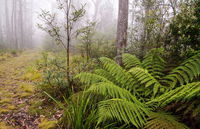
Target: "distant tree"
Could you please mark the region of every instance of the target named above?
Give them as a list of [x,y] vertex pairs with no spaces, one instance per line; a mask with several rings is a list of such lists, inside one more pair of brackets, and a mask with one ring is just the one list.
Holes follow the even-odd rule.
[[123,53],[125,48],[127,44],[127,36],[128,22],[128,18],[129,4],[129,0],[119,0],[119,8],[118,17],[117,32],[117,41],[116,45],[117,51],[117,59],[116,57],[117,63],[121,65],[122,63],[122,53]]

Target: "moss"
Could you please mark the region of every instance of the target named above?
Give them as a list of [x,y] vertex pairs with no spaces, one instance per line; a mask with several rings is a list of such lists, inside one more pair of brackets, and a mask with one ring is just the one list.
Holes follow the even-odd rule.
[[10,111],[7,109],[0,108],[0,114],[8,113]]
[[39,124],[39,128],[42,129],[52,129],[56,127],[57,121],[50,121],[44,118],[42,120],[41,118],[41,123]]
[[32,96],[32,93],[24,92],[25,93],[21,93],[20,96],[22,98],[24,98]]
[[13,105],[7,105],[7,109],[10,110],[15,110],[17,108]]
[[22,85],[21,83],[20,89],[23,91],[30,93],[34,93],[34,86],[32,85],[23,83]]
[[21,78],[24,80],[33,81],[39,81],[42,77],[41,73],[33,66],[29,66],[31,67],[27,67],[27,70],[26,68],[25,72]]
[[13,102],[12,101],[12,99],[6,98],[5,98],[1,100],[0,103],[1,104],[5,104]]
[[4,122],[0,122],[0,129],[12,129],[12,127],[11,126],[7,126]]

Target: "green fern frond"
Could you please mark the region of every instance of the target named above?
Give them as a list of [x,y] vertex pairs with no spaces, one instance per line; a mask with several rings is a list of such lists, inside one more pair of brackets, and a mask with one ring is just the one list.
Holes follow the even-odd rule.
[[157,79],[161,79],[161,78],[164,74],[163,75],[163,71],[165,67],[166,62],[164,60],[161,56],[163,55],[163,49],[159,48],[155,49],[152,49],[145,57],[145,58],[142,63],[142,67],[148,70],[150,74],[156,78]]
[[116,98],[123,99],[129,101],[131,101],[135,103],[138,103],[138,105],[141,104],[137,99],[136,97],[132,95],[129,91],[123,88],[119,88],[121,87],[115,85],[112,83],[105,82],[101,82],[101,83],[94,84],[86,91],[89,92],[90,92],[103,95],[106,96],[110,96],[112,98]]
[[100,82],[110,82],[110,81],[103,77],[102,76],[90,73],[81,73],[77,75],[76,74],[75,79],[79,79],[80,81],[81,82],[85,84],[89,85]]
[[172,102],[185,102],[189,101],[194,98],[200,97],[200,82],[193,82],[195,83],[190,83],[186,85],[184,85],[175,89],[165,93],[157,98],[156,98],[149,102],[147,103],[150,104],[155,103],[159,103],[159,105],[163,107]]
[[136,83],[134,79],[131,75],[130,73],[129,73],[120,66],[114,61],[108,58],[104,57],[100,58],[101,63],[102,61],[103,67],[103,68],[111,74],[115,79],[120,87],[121,87],[132,90],[135,85],[136,85]]
[[[168,83],[172,88],[178,83],[178,81],[181,85],[186,84],[190,82],[195,78],[197,78],[200,74],[200,54],[198,54],[190,58],[183,63],[179,66],[171,71],[164,79],[168,81]],[[171,83],[174,82],[175,82],[176,81],[177,83]]]
[[141,63],[139,59],[134,55],[133,55],[126,53],[127,54],[123,54],[122,57],[123,63],[126,69],[131,69],[129,68],[137,67],[141,66]]
[[107,71],[103,69],[97,69],[96,71],[95,69],[95,74],[96,74],[103,77],[112,82],[116,84],[117,84],[117,83],[116,79],[111,75],[113,74],[111,74]]
[[99,111],[98,109],[99,115],[99,123],[100,123],[107,120],[117,120],[121,122],[124,122],[128,124],[132,124],[136,127],[138,128],[143,126],[146,122],[146,119],[149,113],[149,109],[145,107],[143,107],[137,104],[133,103],[132,102],[121,99],[109,99],[111,100],[101,101],[99,104]]
[[151,77],[151,73],[150,75],[147,70],[143,69],[144,68],[134,67],[136,68],[132,68],[129,72],[130,73],[135,77],[133,78],[136,78],[139,83],[140,81],[140,84],[144,84],[146,88],[147,87],[152,86],[154,87],[153,91],[154,95],[156,95],[160,87],[162,87],[160,83],[152,76]]
[[164,113],[158,112],[160,113],[153,113],[151,114],[149,119],[148,120],[148,121],[145,126],[144,129],[190,129],[187,126],[177,121],[177,120],[174,116]]

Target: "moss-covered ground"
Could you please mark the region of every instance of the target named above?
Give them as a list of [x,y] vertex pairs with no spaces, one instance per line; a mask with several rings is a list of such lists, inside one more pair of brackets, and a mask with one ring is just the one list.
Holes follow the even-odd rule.
[[41,79],[40,73],[36,69],[34,65],[36,60],[39,58],[40,54],[34,51],[24,51],[20,55],[6,59],[3,61],[0,60],[0,129],[37,129],[41,128],[42,129],[50,129],[56,124],[56,120],[49,120],[47,116],[49,112],[48,110],[52,110],[51,107],[45,108],[42,105],[42,99],[37,97],[38,92],[35,83]]

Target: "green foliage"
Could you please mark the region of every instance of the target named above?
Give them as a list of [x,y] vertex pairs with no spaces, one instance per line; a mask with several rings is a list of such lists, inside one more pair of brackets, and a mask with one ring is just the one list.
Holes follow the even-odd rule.
[[159,89],[160,87],[161,89],[161,85],[150,73],[149,74],[147,70],[141,68],[135,67],[136,68],[132,68],[129,72],[135,77],[133,78],[136,78],[138,82],[140,82],[141,85],[144,84],[146,88],[147,87],[153,86],[153,94],[156,95]]
[[123,63],[126,69],[131,69],[129,68],[141,66],[141,62],[136,56],[126,53],[127,54],[123,54],[122,60],[123,58]]
[[194,100],[194,99],[199,97],[200,96],[199,92],[200,94],[200,82],[193,82],[195,83],[190,83],[186,85],[184,85],[175,89],[170,91],[163,94],[157,98],[154,99],[149,102],[150,103],[159,103],[156,105],[163,107],[173,102],[188,102]]
[[199,38],[200,34],[200,22],[199,7],[200,3],[199,0],[192,0],[188,2],[190,3],[183,3],[181,8],[181,12],[175,17],[173,21],[170,25],[170,30],[172,38],[169,44],[167,44],[169,49],[173,56],[177,57],[178,56],[184,56],[185,53],[190,49],[195,50],[199,50],[200,48],[200,42]]
[[[194,78],[198,81],[200,64],[200,58],[199,54],[196,55],[190,58],[185,61],[178,67],[173,69],[170,73],[165,72],[165,67],[167,63],[164,60],[162,56],[163,50],[161,49],[154,49],[147,54],[142,62],[135,56],[128,54],[123,54],[123,60],[125,69],[109,58],[103,57],[99,59],[101,63],[101,69],[97,69],[94,73],[82,73],[76,76],[82,83],[86,84],[87,88],[86,93],[92,94],[98,98],[99,96],[102,98],[98,99],[97,103],[93,103],[93,105],[98,105],[98,125],[102,126],[107,123],[105,121],[112,123],[113,121],[118,122],[122,125],[130,125],[130,127],[139,128],[170,128],[178,129],[179,128],[188,128],[183,124],[179,122],[176,118],[170,115],[164,113],[156,112],[160,110],[164,112],[168,112],[169,107],[174,107],[175,104],[176,111],[181,115],[191,113],[191,110],[194,110],[193,117],[198,117],[199,111],[199,105],[196,99],[200,97],[200,86],[199,82],[195,82]],[[168,87],[168,81],[169,76],[174,77],[174,73],[180,75],[184,81],[183,83],[179,82],[180,79],[175,78],[170,80],[175,85],[172,87]],[[179,102],[183,106],[176,106]],[[185,76],[189,77],[187,80]],[[196,109],[194,105],[198,106]],[[192,106],[188,106],[189,103]]]
[[164,60],[162,56],[163,56],[164,50],[161,48],[156,48],[158,49],[154,49],[150,50],[150,51],[145,57],[142,63],[143,68],[147,69],[151,75],[155,77],[155,78],[159,80],[163,75],[163,70],[164,72],[166,62]]
[[144,129],[189,129],[188,127],[181,123],[179,123],[177,119],[173,116],[165,113],[160,112],[158,113],[152,113],[149,118],[148,121],[145,126]]
[[59,124],[62,128],[73,129],[92,129],[94,128],[96,124],[95,122],[97,119],[95,107],[92,104],[91,106],[91,101],[90,96],[86,96],[85,94],[81,92],[82,93],[75,94],[71,96],[71,97],[67,99],[65,98],[64,100],[64,104],[63,104],[56,100],[48,94],[46,93],[51,99],[53,99],[64,112],[61,120],[59,123]]
[[132,102],[121,99],[112,99],[108,100],[102,101],[99,103],[99,113],[98,111],[99,117],[99,122],[105,121],[108,120],[113,120],[117,119],[120,122],[124,122],[128,124],[132,124],[136,127],[138,128],[143,126],[146,122],[146,117],[149,113],[148,109],[145,107],[141,107],[143,106],[136,104],[138,103],[132,103]]
[[172,70],[165,78],[165,82],[166,82],[172,87],[177,86],[175,85],[179,82],[182,85],[192,81],[200,75],[200,55],[199,53],[197,54],[192,57],[188,59],[179,66]]
[[[79,56],[71,56],[71,61],[70,68],[71,66],[70,75],[71,78],[70,78],[72,85],[69,86],[67,78],[66,70],[67,72],[66,60],[65,56],[62,52],[60,53],[48,53],[44,52],[42,57],[39,61],[38,59],[37,66],[39,72],[40,70],[42,77],[42,78],[38,84],[39,88],[41,91],[46,92],[54,98],[59,99],[63,99],[63,95],[65,97],[69,97],[74,92],[76,92],[82,89],[77,81],[72,79],[77,73],[84,72],[89,72],[93,70],[93,69],[98,66],[94,63],[96,61],[92,59],[88,60]],[[82,80],[81,77],[85,78],[86,77],[91,76],[88,74],[83,74],[83,76],[80,75],[80,77],[76,76],[81,80]],[[91,80],[95,81],[95,78],[91,78]],[[89,86],[89,81],[88,84]]]
[[51,57],[47,54],[49,53],[43,53],[43,57],[38,61],[37,66],[39,71],[41,71],[42,75],[42,81],[38,83],[39,89],[45,92],[46,92],[52,96],[52,97],[57,98],[62,98],[62,96],[68,96],[70,95],[72,91],[71,87],[69,87],[67,79],[66,71],[65,58]]

